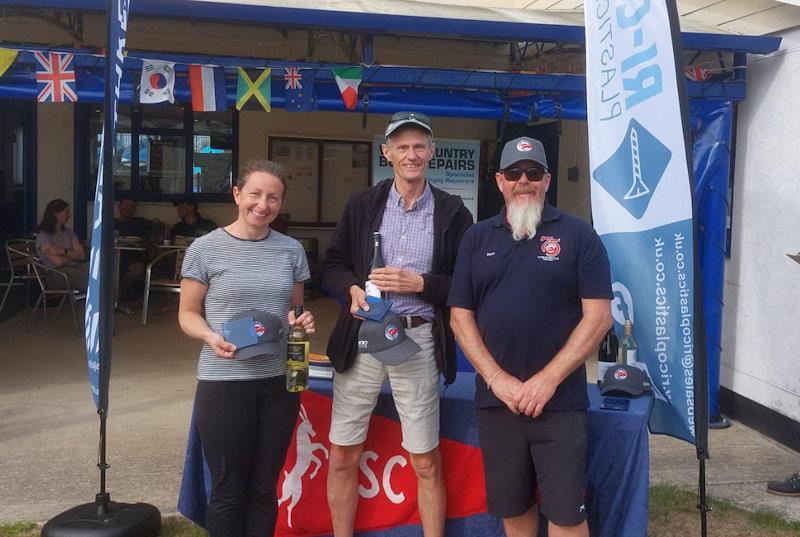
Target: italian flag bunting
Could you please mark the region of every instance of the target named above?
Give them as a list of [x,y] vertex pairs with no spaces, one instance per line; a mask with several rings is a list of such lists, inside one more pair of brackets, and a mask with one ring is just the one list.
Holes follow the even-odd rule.
[[358,99],[358,88],[362,80],[363,74],[363,67],[350,67],[332,68],[331,70],[334,75],[345,105],[348,110],[354,110]]

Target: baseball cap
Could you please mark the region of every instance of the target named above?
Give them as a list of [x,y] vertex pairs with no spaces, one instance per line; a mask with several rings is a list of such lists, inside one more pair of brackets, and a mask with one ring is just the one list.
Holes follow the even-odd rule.
[[255,334],[258,339],[258,344],[245,347],[236,350],[234,354],[234,359],[244,359],[262,355],[281,356],[281,341],[283,334],[283,325],[281,319],[276,315],[261,310],[249,309],[237,313],[231,320],[235,320],[247,317],[252,317]]
[[602,380],[600,391],[602,395],[611,394],[625,394],[633,396],[637,396],[647,391],[652,391],[652,386],[651,381],[646,372],[634,366],[622,364],[617,364],[607,369]]
[[543,166],[545,170],[548,170],[547,160],[542,142],[535,139],[523,136],[507,142],[504,146],[503,150],[501,154],[500,165],[501,170],[507,169],[517,162],[525,160],[531,160]]
[[387,365],[397,365],[404,362],[413,355],[421,350],[418,344],[406,335],[400,318],[395,313],[387,313],[381,321],[375,321],[367,319],[362,322],[358,335],[358,346],[359,352],[369,353],[381,362]]
[[433,134],[431,123],[429,118],[424,114],[407,111],[397,112],[391,116],[385,132],[385,138],[388,138],[392,132],[405,125],[415,125],[425,130],[431,135]]

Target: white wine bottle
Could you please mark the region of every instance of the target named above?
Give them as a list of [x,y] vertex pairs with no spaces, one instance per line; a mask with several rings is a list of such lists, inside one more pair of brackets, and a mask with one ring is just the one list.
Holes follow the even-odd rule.
[[631,320],[626,320],[624,327],[624,337],[619,346],[618,361],[623,364],[634,365],[637,363],[637,356],[638,346],[633,335],[633,326]]
[[[372,261],[370,267],[370,273],[379,268],[384,268],[385,265],[382,254],[381,241],[381,236],[379,232],[373,232],[373,252]],[[385,298],[384,294],[378,289],[377,285],[372,282],[368,279],[365,283],[365,291],[367,296],[378,298]]]
[[[308,334],[302,324],[296,322],[292,327],[288,337],[287,350],[287,360],[286,389],[290,392],[299,392],[308,389],[309,373],[309,352],[310,342]],[[295,305],[294,310],[295,318],[299,318],[303,313],[303,305]]]

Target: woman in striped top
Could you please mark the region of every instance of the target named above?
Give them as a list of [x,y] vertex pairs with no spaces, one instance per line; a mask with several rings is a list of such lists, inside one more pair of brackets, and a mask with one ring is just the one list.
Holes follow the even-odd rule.
[[[286,340],[290,324],[301,323],[309,333],[314,333],[314,318],[308,310],[295,320],[292,306],[302,304],[304,282],[311,276],[303,247],[294,239],[270,229],[269,224],[276,218],[283,203],[286,189],[286,175],[280,166],[265,160],[251,160],[241,171],[233,192],[238,211],[237,221],[195,240],[187,251],[182,267],[179,319],[182,330],[188,335],[204,342],[199,358],[194,413],[204,452],[212,476],[212,490],[207,523],[210,537],[232,537],[273,534],[277,517],[276,486],[298,415],[299,395],[285,390]],[[222,338],[222,325],[244,310],[256,309],[278,316],[283,324],[280,355],[260,355],[237,359],[235,346]]]

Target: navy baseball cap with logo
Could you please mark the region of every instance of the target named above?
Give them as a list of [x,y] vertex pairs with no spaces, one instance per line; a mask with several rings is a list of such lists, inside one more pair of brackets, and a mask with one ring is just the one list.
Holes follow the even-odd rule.
[[234,359],[244,359],[262,355],[281,356],[281,342],[283,334],[283,325],[281,320],[278,316],[261,310],[249,309],[238,313],[230,321],[250,317],[253,319],[253,329],[258,340],[257,344],[237,349],[234,354]]
[[602,380],[600,391],[602,395],[619,394],[625,394],[633,396],[637,396],[647,391],[652,391],[652,386],[651,381],[646,372],[632,365],[618,364],[607,369]]
[[385,132],[385,138],[387,138],[400,127],[408,125],[414,125],[426,131],[432,136],[433,133],[430,119],[424,114],[407,111],[397,112],[391,116]]
[[358,336],[358,346],[359,352],[369,353],[386,365],[399,365],[421,350],[418,344],[406,335],[403,325],[399,317],[393,313],[387,313],[381,321],[375,321],[367,319],[362,322]]
[[504,170],[516,163],[525,160],[533,161],[541,165],[545,171],[548,171],[547,161],[544,148],[541,141],[528,137],[523,136],[507,142],[504,146],[501,156],[500,163],[500,169]]

